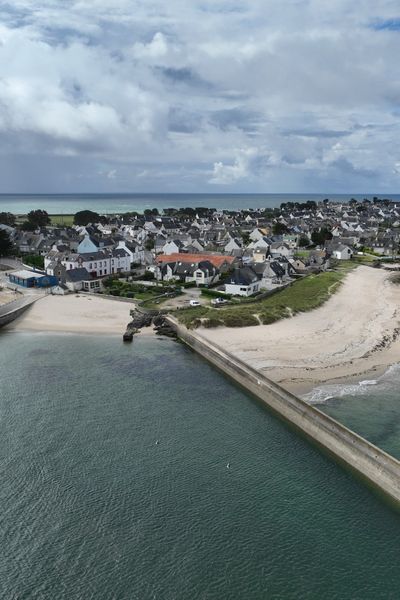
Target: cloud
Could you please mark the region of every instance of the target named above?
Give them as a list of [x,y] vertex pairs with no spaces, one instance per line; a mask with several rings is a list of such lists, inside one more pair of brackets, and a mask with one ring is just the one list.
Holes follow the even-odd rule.
[[396,190],[400,165],[399,82],[397,59],[400,51],[399,20],[396,3],[391,0],[365,0],[360,4],[344,0],[328,3],[322,0],[246,0],[239,3],[232,0],[180,2],[125,0],[13,0],[0,8],[0,152],[8,167],[2,191],[26,190],[39,191],[47,190],[47,163],[52,162],[51,188],[61,191],[97,190],[106,183],[117,191],[146,190],[199,191],[222,190],[274,191],[365,190],[365,186],[384,191]]

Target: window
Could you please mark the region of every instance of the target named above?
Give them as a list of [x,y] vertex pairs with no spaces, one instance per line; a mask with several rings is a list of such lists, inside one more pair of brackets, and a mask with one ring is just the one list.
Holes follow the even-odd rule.
[[248,288],[246,287],[240,287],[240,291],[243,291],[247,292],[248,290]]

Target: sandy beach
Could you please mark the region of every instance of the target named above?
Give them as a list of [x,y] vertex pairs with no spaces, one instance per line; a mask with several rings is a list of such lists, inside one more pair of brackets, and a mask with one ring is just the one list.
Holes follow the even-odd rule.
[[[18,319],[6,327],[6,330],[23,331],[97,334],[122,335],[130,319],[129,311],[133,308],[133,304],[106,299],[97,296],[93,296],[71,294],[66,296],[46,296],[39,300]],[[152,332],[152,328],[144,328],[140,335]]]
[[306,393],[319,384],[364,379],[380,375],[391,365],[400,361],[400,341],[399,337],[400,315],[400,287],[390,283],[388,272],[361,266],[348,274],[338,292],[327,302],[316,310],[268,325],[236,329],[229,328],[207,329],[201,328],[197,330],[200,335],[225,349],[264,373],[273,380],[295,393]]

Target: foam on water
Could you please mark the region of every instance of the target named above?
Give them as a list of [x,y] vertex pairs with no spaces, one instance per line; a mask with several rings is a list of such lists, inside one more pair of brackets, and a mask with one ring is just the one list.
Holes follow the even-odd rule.
[[397,385],[398,377],[400,369],[400,364],[396,364],[389,367],[383,375],[376,379],[368,379],[355,383],[333,384],[328,384],[315,387],[312,391],[302,396],[302,399],[311,404],[323,404],[333,399],[356,396],[366,396],[370,394],[383,393]]

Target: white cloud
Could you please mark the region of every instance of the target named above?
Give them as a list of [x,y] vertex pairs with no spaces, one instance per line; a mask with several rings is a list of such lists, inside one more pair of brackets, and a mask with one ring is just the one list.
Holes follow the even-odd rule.
[[[385,21],[398,17],[398,4],[391,0],[363,0],[362,4],[341,0],[329,4],[324,0],[249,0],[239,3],[227,0],[183,3],[179,0],[140,2],[136,0],[18,0],[2,6],[0,32],[0,131],[4,140],[0,151],[13,162],[6,188],[19,190],[18,164],[29,178],[29,165],[37,172],[37,162],[55,158],[54,169],[63,174],[70,168],[67,180],[73,184],[79,157],[88,167],[87,185],[98,190],[99,164],[108,164],[103,173],[124,172],[124,177],[109,177],[111,183],[123,182],[128,190],[142,184],[197,191],[219,188],[261,190],[268,184],[269,190],[342,189],[396,189],[400,159],[400,130],[398,109],[400,93],[397,59],[400,52],[400,32],[384,29]],[[45,179],[39,189],[46,189]]]

